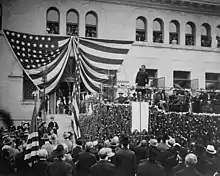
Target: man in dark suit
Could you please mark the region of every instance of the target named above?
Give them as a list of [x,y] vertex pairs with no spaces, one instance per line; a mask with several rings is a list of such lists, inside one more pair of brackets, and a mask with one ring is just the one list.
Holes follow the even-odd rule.
[[165,174],[164,168],[160,165],[158,163],[156,160],[157,157],[158,159],[158,153],[154,151],[151,147],[149,150],[149,159],[144,161],[145,162],[140,163],[137,170],[137,176],[164,176]]
[[58,124],[56,124],[58,123],[54,121],[55,117],[53,116],[51,116],[50,120],[51,118],[51,121],[48,125],[48,129],[50,132],[52,129],[57,136],[57,131],[59,128]]
[[[145,65],[142,65],[138,72],[136,76],[136,78],[135,82],[137,87],[145,87],[147,83],[148,85],[149,83],[149,77],[145,67]],[[137,92],[141,92],[143,96],[146,94],[146,89],[143,89],[137,88]]]
[[77,162],[78,161],[78,157],[80,152],[83,152],[82,144],[82,140],[80,139],[79,138],[76,142],[76,147],[74,148],[73,149],[71,154],[74,162]]
[[92,148],[93,150],[93,143],[91,142],[87,142],[85,146],[85,151],[80,153],[79,152],[77,167],[77,176],[85,176],[89,175],[90,167],[94,164],[96,163],[96,156],[92,153],[91,152]]
[[159,109],[168,110],[168,105],[169,97],[165,91],[166,90],[162,90],[161,92],[161,90],[155,94],[154,97],[154,104],[157,105],[158,105]]
[[134,152],[129,149],[129,140],[127,136],[122,136],[121,139],[122,149],[116,152],[116,174],[114,175],[121,176],[134,176],[136,172],[136,157]]
[[148,156],[148,151],[147,142],[146,140],[142,140],[139,146],[135,148],[134,149],[136,156],[136,162],[137,166],[139,164],[141,160],[146,159]]
[[108,159],[115,155],[110,148],[102,148],[99,152],[98,154],[100,159],[100,161],[99,161],[95,164],[91,166],[90,170],[91,176],[113,176],[115,172],[116,168],[114,164],[108,162]]
[[195,165],[196,167],[197,160],[197,156],[195,154],[191,153],[187,155],[185,159],[186,168],[185,168],[181,170],[174,175],[179,176],[203,176],[203,174],[202,174],[196,170]]
[[51,164],[47,167],[47,172],[48,176],[73,176],[73,169],[71,165],[71,164],[68,163],[64,161],[65,159],[64,154],[65,156],[65,152],[64,147],[61,143],[60,145],[58,145],[54,152],[54,156],[57,157],[57,160]]
[[123,92],[119,92],[119,97],[116,99],[117,103],[122,104],[124,104],[125,103],[127,99],[123,96]]
[[50,163],[46,160],[48,156],[47,150],[46,149],[43,149],[39,150],[39,158],[40,158],[39,162],[34,165],[33,168],[33,175],[38,176],[47,176],[47,174],[46,170],[49,164]]

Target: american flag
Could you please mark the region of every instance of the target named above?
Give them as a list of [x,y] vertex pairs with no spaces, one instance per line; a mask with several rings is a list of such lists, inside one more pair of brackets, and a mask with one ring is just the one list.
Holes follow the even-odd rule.
[[73,108],[72,119],[72,123],[71,121],[72,126],[75,136],[76,139],[80,137],[81,137],[80,127],[79,122],[79,111],[80,95],[80,64],[79,66],[80,62],[79,57],[76,56],[79,54],[75,54],[76,62],[76,69],[74,82],[73,89]]
[[26,147],[24,160],[28,161],[28,162],[31,167],[32,163],[33,163],[38,160],[38,153],[40,148],[39,143],[39,139],[37,123],[37,105],[35,101],[35,104],[32,117],[30,129],[30,132],[28,136],[27,145]]
[[[59,36],[49,36],[37,35],[22,33],[6,30],[4,30],[5,36],[14,54],[18,60],[21,66],[27,75],[39,90],[41,90],[45,87],[47,93],[48,93],[55,89],[63,73],[69,57],[70,53],[72,49],[71,41],[71,37]],[[46,82],[42,82],[44,77],[48,77],[47,78]]]

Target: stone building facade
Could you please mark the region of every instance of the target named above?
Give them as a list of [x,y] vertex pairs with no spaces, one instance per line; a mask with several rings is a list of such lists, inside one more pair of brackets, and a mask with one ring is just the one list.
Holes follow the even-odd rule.
[[3,34],[2,29],[6,29],[20,32],[45,35],[78,35],[81,37],[96,37],[105,39],[124,40],[134,40],[134,43],[117,74],[117,79],[133,85],[135,77],[140,65],[145,64],[152,78],[159,78],[163,80],[161,84],[166,87],[173,87],[174,84],[181,84],[181,86],[189,88],[216,89],[220,89],[220,43],[219,39],[220,35],[220,3],[217,1],[196,0],[192,2],[189,0],[120,0],[116,1],[104,0],[90,0],[86,1],[80,0],[18,0],[14,1],[10,0],[0,0],[0,25],[1,29],[0,34],[0,107],[6,109],[11,113],[15,120],[25,120],[30,119],[34,104],[33,100],[24,98],[25,81],[22,69],[13,54]]

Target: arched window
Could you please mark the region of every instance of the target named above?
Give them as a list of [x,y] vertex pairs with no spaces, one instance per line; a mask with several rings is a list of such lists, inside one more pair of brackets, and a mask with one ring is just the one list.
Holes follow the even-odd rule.
[[196,29],[196,27],[194,23],[192,22],[188,22],[186,23],[185,36],[185,44],[188,46],[194,46],[195,44]]
[[78,36],[78,31],[79,17],[78,12],[72,9],[68,11],[66,15],[66,22],[67,20],[66,26],[67,24],[66,29],[66,34],[69,35],[73,35]]
[[2,5],[0,3],[0,30],[2,30],[2,24],[3,18],[2,20],[3,16],[2,13],[3,15],[2,10]]
[[211,35],[211,28],[209,24],[208,23],[204,23],[203,25],[202,23],[201,30],[201,46],[204,47],[211,47],[212,40]]
[[144,17],[138,17],[136,20],[136,41],[146,41],[146,29],[147,25],[146,20]]
[[163,43],[163,38],[164,24],[162,20],[158,18],[156,18],[153,22],[153,42],[158,43]]
[[97,14],[94,12],[88,12],[86,15],[86,25],[85,27],[86,31],[85,33],[86,37],[97,37],[97,29],[98,21]]
[[59,34],[60,20],[60,14],[58,10],[59,9],[54,8],[56,7],[52,7],[48,9],[47,12],[47,29],[46,29],[49,34]]
[[169,25],[170,29],[170,35],[169,33],[170,37],[169,35],[170,39],[170,44],[179,44],[179,39],[180,29],[180,25],[178,21],[174,20],[173,19],[170,23],[170,27]]
[[220,26],[219,24],[216,28],[216,44],[219,49],[220,47]]

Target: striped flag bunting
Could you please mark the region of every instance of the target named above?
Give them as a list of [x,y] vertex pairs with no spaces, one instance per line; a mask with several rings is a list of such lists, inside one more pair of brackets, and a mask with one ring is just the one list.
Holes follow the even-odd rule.
[[[111,77],[116,75],[117,71],[123,62],[133,43],[133,41],[110,40],[93,38],[88,38],[68,36],[60,36],[38,35],[16,32],[8,30],[4,30],[4,34],[13,52],[20,64],[26,74],[38,89],[41,91],[45,88],[46,94],[54,90],[59,82],[65,70],[67,62],[73,51],[79,53],[74,57],[81,62],[79,62],[79,66],[80,78],[89,92],[100,92],[100,87],[108,86]],[[46,82],[43,82],[43,77],[47,77]]]
[[[71,41],[71,37],[55,36],[49,36],[37,35],[22,33],[6,30],[4,30],[4,34],[14,54],[25,72],[30,79],[38,89],[38,90],[42,91],[45,86],[46,94],[50,92],[55,89],[60,80],[60,79],[63,74],[65,68],[72,48]],[[45,84],[43,81],[44,76],[47,78]]]
[[29,133],[26,147],[24,159],[25,160],[29,163],[30,167],[32,164],[33,163],[38,160],[38,153],[40,148],[39,143],[39,139],[37,123],[37,105],[35,102],[35,104],[32,116],[31,124],[30,129],[30,133]]
[[110,81],[108,77],[116,75],[117,71],[123,62],[130,48],[132,47],[133,41],[108,40],[103,39],[89,38],[80,38],[77,40],[75,40],[76,49],[79,54],[78,55],[80,62],[79,61],[80,67],[80,77],[86,88],[92,93],[96,92],[100,92],[100,87],[107,87]]

